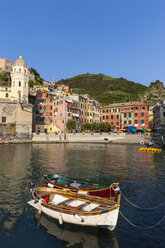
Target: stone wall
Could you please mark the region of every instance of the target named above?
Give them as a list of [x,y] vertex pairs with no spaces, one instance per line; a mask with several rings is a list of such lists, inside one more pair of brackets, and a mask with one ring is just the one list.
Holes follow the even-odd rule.
[[[4,138],[8,138],[9,136],[13,136],[17,139],[31,139],[32,135],[32,121],[33,109],[33,105],[29,104],[21,104],[16,102],[4,101],[0,101],[0,136]],[[2,123],[2,119],[3,117],[3,121]],[[4,123],[4,119],[5,117],[5,121]]]

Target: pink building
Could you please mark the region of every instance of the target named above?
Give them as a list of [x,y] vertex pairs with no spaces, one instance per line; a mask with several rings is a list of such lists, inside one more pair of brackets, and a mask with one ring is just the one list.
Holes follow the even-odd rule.
[[12,70],[12,68],[13,62],[9,60],[2,58],[0,58],[0,72],[11,72]]
[[53,105],[53,117],[54,115],[53,121],[54,125],[55,125],[64,132],[66,123],[69,119],[71,119],[75,120],[77,125],[77,130],[79,127],[79,105],[77,101],[74,101],[70,99],[60,98],[62,99],[58,99],[54,100]]
[[77,130],[79,127],[79,104],[77,101],[66,98],[62,96],[53,96],[46,91],[42,91],[41,90],[37,91],[36,102],[37,109],[36,118],[35,118],[37,123],[41,123],[45,119],[56,126],[63,132],[64,132],[66,123],[68,119],[72,119],[76,121],[77,125]]
[[87,123],[87,119],[88,105],[88,101],[89,99],[87,95],[79,95],[79,101],[80,117],[80,122],[81,124],[86,123]]

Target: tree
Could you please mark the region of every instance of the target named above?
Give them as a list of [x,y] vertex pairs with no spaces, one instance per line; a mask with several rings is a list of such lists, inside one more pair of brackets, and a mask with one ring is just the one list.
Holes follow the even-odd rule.
[[82,125],[82,129],[85,130],[91,130],[91,124],[87,123],[83,123]]
[[29,87],[31,87],[32,88],[35,84],[36,83],[32,80],[28,80],[30,81],[27,83],[29,83]]
[[35,85],[39,85],[37,84],[42,85],[43,83],[43,78],[41,78],[39,73],[33,68],[30,68],[31,75],[32,73],[35,77]]
[[66,127],[69,131],[77,129],[76,128],[76,121],[71,119],[69,119],[66,123]]

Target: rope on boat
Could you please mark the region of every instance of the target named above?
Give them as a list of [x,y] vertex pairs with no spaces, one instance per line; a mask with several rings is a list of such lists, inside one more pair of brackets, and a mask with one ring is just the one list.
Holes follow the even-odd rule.
[[121,215],[128,223],[137,228],[142,229],[150,229],[154,228],[160,224],[165,218],[165,216],[162,217],[157,223],[152,226],[147,227],[143,227],[136,225],[126,218],[121,211],[119,211]]
[[158,208],[164,205],[165,203],[165,202],[164,202],[158,206],[157,206],[150,208],[140,207],[134,204],[128,200],[129,199],[125,197],[121,191],[120,189],[119,191],[127,202],[131,204],[129,205],[131,205],[136,208],[144,210],[153,210]]

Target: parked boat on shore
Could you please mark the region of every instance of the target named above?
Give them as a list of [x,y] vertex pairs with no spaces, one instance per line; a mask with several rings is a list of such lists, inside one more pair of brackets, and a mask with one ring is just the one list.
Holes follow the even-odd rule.
[[44,187],[39,187],[32,190],[32,197],[34,198],[27,203],[36,209],[37,209],[39,214],[42,212],[51,217],[58,220],[61,225],[64,222],[80,225],[87,226],[92,226],[104,228],[111,230],[115,228],[117,223],[120,204],[121,194],[119,194],[117,202],[99,197],[82,194],[69,191],[70,190],[66,191],[54,188]]
[[110,185],[108,184],[102,183],[95,181],[86,180],[70,177],[66,177],[62,175],[52,174],[47,174],[49,175],[44,175],[43,178],[44,183],[43,186],[46,186],[54,188],[64,189],[68,189],[74,192],[90,194],[89,195],[97,196],[105,198],[110,198],[114,199],[116,196],[119,183],[120,177],[118,177],[117,182]]

